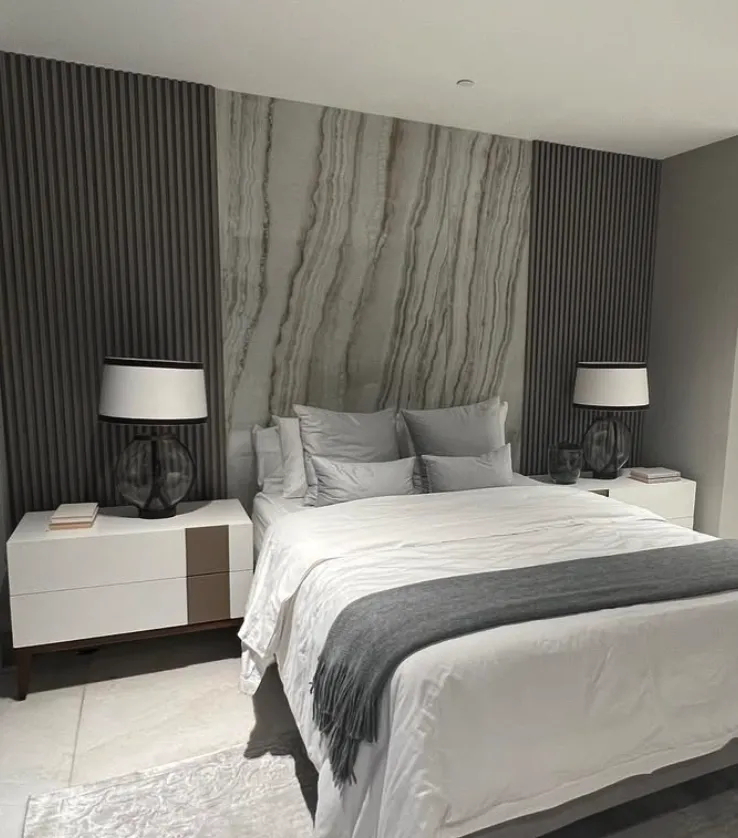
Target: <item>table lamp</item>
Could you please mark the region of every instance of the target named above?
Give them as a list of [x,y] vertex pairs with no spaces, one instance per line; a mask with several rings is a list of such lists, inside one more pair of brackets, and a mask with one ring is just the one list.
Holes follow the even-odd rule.
[[[646,364],[640,363],[613,362],[579,362],[577,366],[573,402],[576,407],[594,409],[606,414],[614,412],[642,410],[649,407],[649,390]],[[612,415],[605,415],[594,420],[585,433],[582,443],[584,458],[596,479],[613,479],[620,475],[622,466],[629,460],[631,449],[631,432],[625,424]]]
[[99,419],[105,422],[159,428],[164,430],[137,434],[119,456],[115,469],[115,480],[118,491],[127,502],[137,507],[141,518],[166,518],[176,515],[176,506],[187,495],[195,480],[195,463],[188,448],[169,430],[170,426],[203,423],[207,420],[207,404],[203,364],[196,362],[107,357],[104,363],[99,405]]

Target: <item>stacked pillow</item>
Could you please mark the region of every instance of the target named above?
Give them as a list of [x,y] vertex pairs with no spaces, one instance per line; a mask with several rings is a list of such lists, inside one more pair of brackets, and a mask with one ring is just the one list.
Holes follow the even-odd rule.
[[[510,446],[505,444],[505,424],[508,404],[495,397],[479,404],[432,410],[401,410],[399,416],[393,408],[371,413],[338,412],[302,405],[293,405],[297,418],[273,417],[274,426],[269,428],[254,427],[254,436],[259,486],[264,493],[279,492],[283,497],[302,498],[307,505],[323,506],[368,497],[414,494],[418,491],[442,492],[511,484],[513,479]],[[420,464],[420,482],[416,478],[416,464]]]
[[472,405],[430,410],[402,410],[401,414],[407,427],[414,451],[421,464],[421,480],[424,491],[439,492],[512,485],[513,477],[510,445],[505,443],[505,427],[508,405],[496,396],[486,401]]
[[480,456],[444,456],[422,455],[423,474],[430,492],[442,492],[495,487],[511,486],[513,479],[513,475],[510,444],[501,447]]
[[[351,474],[344,469],[341,473],[345,477],[346,491],[353,476],[357,491],[367,482],[361,466],[367,463],[387,463],[399,460],[399,454],[395,424],[395,411],[391,409],[367,414],[338,412],[300,405],[293,405],[300,424],[300,432],[305,458],[305,466],[308,488],[305,502],[323,506],[321,488],[324,481],[319,481],[313,459],[320,458],[325,466],[334,462],[350,463],[359,467]],[[334,470],[333,473],[338,480],[338,472]]]

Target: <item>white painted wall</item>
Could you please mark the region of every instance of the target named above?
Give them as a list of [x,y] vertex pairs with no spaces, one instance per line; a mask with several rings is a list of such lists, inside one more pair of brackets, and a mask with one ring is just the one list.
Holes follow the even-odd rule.
[[[0,49],[208,84],[215,87],[517,137],[661,158],[735,134],[738,117],[735,81],[738,76],[738,4],[733,0],[505,0],[367,0],[360,2],[341,0],[251,0],[6,0],[0,3]],[[474,88],[458,88],[454,82],[465,77],[475,80]]]
[[722,536],[738,536],[738,371],[736,355],[738,347],[738,137],[688,152],[663,162],[655,272],[649,368],[652,406],[645,419],[643,462],[675,467],[699,482],[694,523],[699,530]]

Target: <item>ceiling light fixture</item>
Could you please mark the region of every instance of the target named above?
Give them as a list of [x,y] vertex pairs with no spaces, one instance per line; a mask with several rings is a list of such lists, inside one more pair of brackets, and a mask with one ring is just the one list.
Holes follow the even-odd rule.
[[470,79],[459,79],[456,83],[457,86],[462,87],[469,88],[474,86],[475,84],[474,80]]

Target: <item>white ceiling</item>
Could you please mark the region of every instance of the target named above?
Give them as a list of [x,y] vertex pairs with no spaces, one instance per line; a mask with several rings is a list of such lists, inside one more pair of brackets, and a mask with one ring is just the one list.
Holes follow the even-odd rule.
[[[57,58],[206,83],[225,88],[469,128],[525,138],[540,139],[661,158],[738,134],[738,0],[0,0],[0,49]],[[454,84],[459,77],[475,79],[475,87],[463,90]]]

